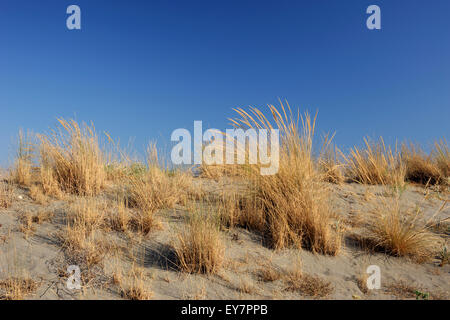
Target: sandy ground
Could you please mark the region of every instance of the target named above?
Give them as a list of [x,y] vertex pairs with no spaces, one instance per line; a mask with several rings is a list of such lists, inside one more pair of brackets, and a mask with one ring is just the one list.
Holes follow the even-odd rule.
[[[160,230],[152,231],[147,237],[130,242],[124,235],[117,232],[110,232],[105,236],[121,254],[106,255],[101,265],[88,272],[93,275],[82,290],[71,290],[66,287],[67,276],[66,269],[71,262],[62,249],[57,235],[65,225],[64,218],[68,209],[67,201],[53,201],[44,207],[30,199],[28,189],[15,188],[13,205],[7,209],[0,209],[0,280],[14,275],[29,276],[38,283],[36,291],[25,298],[30,299],[121,299],[120,290],[111,278],[115,270],[120,269],[126,274],[134,262],[143,268],[146,285],[152,293],[152,299],[312,299],[308,296],[286,290],[286,283],[281,279],[273,281],[262,281],[259,275],[261,269],[268,265],[281,272],[289,269],[301,262],[303,272],[314,275],[331,284],[332,292],[324,299],[393,299],[416,298],[400,289],[394,291],[392,286],[410,288],[430,293],[431,297],[448,299],[450,291],[450,265],[438,266],[438,261],[418,264],[407,259],[388,256],[382,253],[370,253],[359,246],[352,238],[352,233],[359,233],[356,227],[347,232],[341,253],[336,257],[317,255],[304,250],[285,250],[275,251],[264,246],[260,235],[238,228],[221,232],[226,245],[224,269],[217,275],[192,275],[180,273],[173,268],[170,246],[175,236],[174,230],[182,229],[186,221],[186,209],[178,205],[174,210],[163,210],[157,214],[162,223]],[[367,202],[373,195],[384,192],[379,187],[353,184],[345,184],[338,186],[332,185],[331,201],[336,214],[345,221],[355,219],[367,209]],[[436,194],[421,202],[424,195],[424,188],[409,185],[402,197],[406,204],[419,204],[427,217],[433,215],[448,195]],[[381,270],[381,289],[363,293],[358,285],[358,279],[362,278],[368,265],[378,265]],[[20,229],[20,217],[25,213],[39,212],[41,209],[52,213],[52,219],[39,224],[34,224],[34,232],[26,236]],[[202,184],[212,192],[222,190],[228,183],[196,178],[196,183]],[[441,219],[450,216],[450,209],[441,213]],[[446,229],[440,235],[449,238],[448,223]]]

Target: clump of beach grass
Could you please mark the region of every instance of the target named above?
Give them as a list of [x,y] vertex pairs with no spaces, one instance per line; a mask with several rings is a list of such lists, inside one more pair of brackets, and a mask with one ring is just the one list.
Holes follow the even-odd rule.
[[187,173],[175,172],[171,177],[163,167],[162,169],[158,159],[157,149],[155,145],[151,144],[148,149],[147,154],[147,164],[146,169],[139,174],[129,176],[124,182],[127,186],[128,194],[128,203],[130,207],[136,208],[134,222],[143,233],[147,233],[158,224],[154,216],[155,212],[160,209],[173,208],[175,204],[183,200],[186,195],[186,191],[189,181],[189,177]]
[[32,279],[28,277],[10,277],[0,281],[0,300],[22,300],[28,295],[34,292],[37,288],[37,283]]
[[374,142],[364,137],[365,149],[356,147],[351,149],[350,154],[347,160],[347,174],[351,180],[361,183],[374,185],[379,184],[384,185],[388,184],[400,187],[404,186],[405,182],[406,169],[402,159],[401,153],[396,146],[393,150],[390,146],[386,146],[382,137],[378,141]]
[[176,257],[176,264],[179,270],[188,273],[198,273],[213,274],[218,272],[221,268],[223,264],[224,245],[220,234],[220,230],[216,218],[208,214],[204,213],[203,214],[198,211],[194,211],[188,218],[188,224],[186,229],[181,231],[177,234],[177,238],[174,245],[174,250]]
[[6,209],[10,207],[13,201],[13,189],[11,185],[5,182],[0,182],[0,208]]
[[275,128],[280,130],[280,144],[279,169],[277,173],[272,175],[260,175],[260,165],[242,166],[237,168],[240,177],[249,182],[250,194],[254,194],[255,210],[245,216],[255,221],[263,220],[265,223],[259,224],[267,239],[270,246],[276,249],[280,249],[288,247],[302,247],[317,253],[332,255],[338,254],[341,246],[341,236],[331,229],[333,214],[328,200],[329,188],[323,181],[324,177],[315,163],[313,152],[313,139],[317,114],[313,119],[309,113],[302,115],[298,112],[295,116],[287,103],[286,108],[280,100],[280,110],[270,104],[269,109],[272,116],[272,123],[259,109],[251,108],[248,112],[242,109],[235,109],[240,117],[231,120],[235,126],[240,128],[269,129]]
[[30,132],[24,133],[23,130],[19,130],[17,145],[16,155],[14,165],[10,174],[11,176],[10,180],[19,185],[27,187],[31,185],[33,176],[33,170],[32,166],[33,162],[33,155],[34,149],[33,136]]
[[427,155],[420,146],[412,144],[406,145],[405,143],[402,148],[402,152],[406,167],[406,179],[411,182],[426,185],[446,184],[450,171],[450,157],[448,147],[444,139],[435,143],[435,148]]
[[64,229],[59,236],[63,247],[68,255],[76,262],[88,267],[100,263],[104,257],[105,251],[100,231],[105,227],[106,204],[97,198],[80,198],[71,205],[69,213],[67,217],[67,223]]
[[374,199],[371,207],[365,218],[365,236],[368,241],[369,245],[378,250],[381,250],[390,255],[402,257],[408,257],[419,263],[428,261],[436,256],[441,239],[431,231],[434,224],[433,220],[445,209],[445,202],[434,215],[426,220],[425,219],[419,205],[413,206],[407,206],[401,202],[401,193],[397,192],[391,197],[378,196]]
[[53,193],[56,186],[62,191],[82,196],[90,196],[97,195],[104,186],[106,178],[105,167],[105,156],[100,146],[99,140],[93,124],[89,125],[85,124],[79,124],[74,120],[66,120],[62,118],[58,120],[58,126],[48,134],[42,134],[38,135],[40,143],[40,153],[41,175],[43,183],[43,187],[46,192]]

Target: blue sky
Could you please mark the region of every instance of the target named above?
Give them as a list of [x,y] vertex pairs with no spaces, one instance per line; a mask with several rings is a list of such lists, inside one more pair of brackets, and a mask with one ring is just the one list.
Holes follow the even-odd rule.
[[[277,103],[278,98],[287,99],[292,107],[319,111],[318,132],[336,131],[335,143],[345,148],[361,143],[363,136],[375,137],[382,135],[389,141],[409,139],[426,145],[438,138],[449,138],[450,100],[450,0],[398,0],[394,1],[370,0],[247,1],[223,0],[196,1],[80,0],[1,0],[0,8],[0,163],[7,163],[11,154],[11,142],[20,127],[42,132],[53,126],[57,117],[74,117],[81,121],[94,121],[99,132],[105,130],[123,143],[134,137],[134,146],[139,150],[150,140],[157,139],[161,146],[170,145],[170,133],[177,128],[192,129],[194,120],[203,120],[204,126],[225,129],[233,107],[257,106],[262,107],[269,103]],[[66,25],[66,8],[73,3],[81,7],[82,30],[67,30]],[[381,7],[382,30],[366,29],[366,8],[373,3]]]

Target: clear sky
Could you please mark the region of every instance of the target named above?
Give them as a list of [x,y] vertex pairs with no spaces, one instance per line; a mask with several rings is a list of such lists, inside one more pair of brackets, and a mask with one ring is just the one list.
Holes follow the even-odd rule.
[[[192,129],[194,120],[203,120],[204,126],[226,130],[233,107],[260,106],[277,102],[278,98],[287,99],[293,107],[319,111],[318,131],[336,131],[336,143],[344,148],[361,143],[363,136],[384,136],[388,141],[409,139],[425,145],[445,136],[449,141],[450,97],[450,0],[303,0],[292,1],[214,0],[203,1],[169,0],[108,0],[0,0],[0,163],[8,162],[11,142],[20,127],[40,132],[54,125],[56,117],[74,117],[81,121],[94,121],[99,132],[105,130],[124,143],[134,137],[137,150],[155,138],[162,145],[169,145],[170,133],[177,128]],[[371,3],[381,7],[381,30],[367,30],[366,25],[366,9]],[[66,26],[66,9],[71,3],[81,7],[81,30],[68,30]]]

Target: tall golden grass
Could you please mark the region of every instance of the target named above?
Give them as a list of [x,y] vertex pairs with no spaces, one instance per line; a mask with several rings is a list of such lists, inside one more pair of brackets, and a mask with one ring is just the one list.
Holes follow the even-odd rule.
[[322,149],[319,156],[317,160],[319,165],[319,168],[322,173],[324,177],[324,181],[331,183],[338,184],[344,183],[346,179],[344,173],[344,166],[342,153],[339,148],[332,143],[334,136],[325,135],[323,141],[322,145]]
[[333,215],[328,200],[328,187],[323,182],[324,178],[314,161],[313,152],[313,140],[316,117],[312,118],[308,112],[301,116],[299,112],[294,116],[289,105],[285,108],[284,104],[280,101],[281,106],[280,110],[270,104],[269,109],[272,116],[272,123],[259,109],[251,108],[248,112],[242,109],[234,110],[241,116],[231,120],[235,126],[245,129],[250,128],[258,129],[262,128],[269,129],[275,128],[280,130],[280,147],[279,170],[275,175],[260,175],[260,165],[241,167],[236,167],[240,176],[249,182],[250,193],[254,195],[257,210],[246,214],[247,218],[256,221],[264,221],[260,225],[261,231],[267,236],[270,246],[277,249],[293,246],[306,248],[314,252],[331,255],[335,255],[339,252],[342,238],[331,229]]
[[66,120],[62,118],[58,120],[59,126],[49,134],[42,134],[38,135],[40,143],[41,176],[43,184],[44,190],[52,192],[57,185],[62,191],[84,196],[90,196],[98,194],[103,187],[106,179],[105,166],[105,157],[103,152],[100,147],[98,138],[93,125],[84,124],[80,125],[74,120]]
[[14,166],[11,172],[11,180],[19,185],[27,187],[31,185],[32,179],[32,167],[34,146],[31,132],[24,133],[22,129],[19,130],[17,144],[17,148]]
[[365,149],[355,147],[351,149],[350,154],[347,160],[347,175],[354,181],[366,184],[387,184],[399,186],[403,186],[405,178],[406,170],[405,166],[402,160],[401,154],[397,147],[393,149],[389,146],[386,146],[382,137],[376,142],[371,141],[364,137]]

